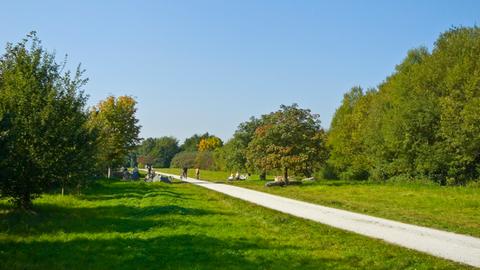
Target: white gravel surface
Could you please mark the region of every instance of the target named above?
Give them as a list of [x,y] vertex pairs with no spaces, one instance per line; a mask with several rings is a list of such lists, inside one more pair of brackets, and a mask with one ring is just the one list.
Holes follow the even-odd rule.
[[[296,200],[248,189],[231,185],[215,183],[191,178],[181,180],[240,199],[265,207],[295,216],[315,221],[338,228],[385,241],[394,244],[433,255],[439,257],[462,263],[480,268],[480,239],[474,237],[418,226],[403,223],[342,210]],[[160,172],[161,174],[180,179],[178,175],[169,174]]]

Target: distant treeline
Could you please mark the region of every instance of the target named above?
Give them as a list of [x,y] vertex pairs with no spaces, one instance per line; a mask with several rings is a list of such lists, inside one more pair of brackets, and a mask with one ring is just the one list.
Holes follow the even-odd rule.
[[365,91],[360,87],[354,87],[345,95],[342,103],[334,115],[330,129],[324,133],[317,116],[295,106],[282,106],[280,110],[240,124],[233,137],[224,144],[220,139],[209,134],[195,135],[180,146],[175,138],[146,139],[137,151],[141,162],[150,162],[162,167],[176,167],[187,166],[223,170],[243,170],[262,173],[267,170],[284,171],[290,170],[297,174],[310,175],[315,172],[322,172],[322,177],[358,180],[372,180],[383,181],[394,178],[413,180],[428,180],[443,184],[463,184],[480,178],[480,29],[476,27],[461,27],[452,29],[440,35],[432,51],[422,47],[409,51],[404,61],[397,66],[393,74],[376,88]]

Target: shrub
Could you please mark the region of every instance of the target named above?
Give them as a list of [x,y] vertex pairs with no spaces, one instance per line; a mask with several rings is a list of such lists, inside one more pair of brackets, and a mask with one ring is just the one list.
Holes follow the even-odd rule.
[[191,168],[195,166],[197,152],[181,152],[177,154],[176,154],[172,160],[171,162],[171,166],[169,167],[176,168],[182,168],[184,167]]

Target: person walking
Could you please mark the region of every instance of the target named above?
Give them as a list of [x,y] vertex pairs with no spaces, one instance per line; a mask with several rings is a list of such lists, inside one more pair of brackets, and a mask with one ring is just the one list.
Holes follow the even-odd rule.
[[196,179],[200,180],[199,179],[200,175],[200,169],[198,168],[197,167],[195,171]]
[[182,176],[181,178],[187,179],[188,175],[188,169],[185,165],[185,168],[184,166],[182,172]]

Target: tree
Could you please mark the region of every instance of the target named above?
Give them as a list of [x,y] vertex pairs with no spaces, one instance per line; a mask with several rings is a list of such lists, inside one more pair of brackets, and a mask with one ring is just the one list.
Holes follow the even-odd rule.
[[284,178],[287,185],[290,170],[294,172],[310,176],[314,169],[327,159],[327,153],[325,143],[325,133],[320,125],[319,115],[312,114],[310,110],[299,108],[297,104],[289,106],[282,105],[278,111],[262,116],[262,124],[255,130],[255,134],[252,140],[247,147],[247,158],[250,163],[258,164],[259,167],[264,170],[270,170],[274,169],[283,170]]
[[93,107],[90,113],[90,126],[99,130],[98,145],[99,149],[97,157],[98,167],[104,169],[108,169],[108,177],[110,178],[111,172],[111,168],[122,165],[129,152],[133,151],[140,140],[138,136],[141,128],[138,124],[138,120],[135,115],[136,111],[136,103],[135,99],[129,96],[121,96],[117,98],[110,96],[108,98],[98,103],[98,105]]
[[27,209],[32,208],[32,200],[43,192],[53,187],[77,183],[81,179],[88,175],[93,164],[91,158],[95,150],[95,133],[86,127],[87,115],[85,108],[86,98],[81,89],[88,80],[81,77],[83,72],[78,66],[76,73],[72,75],[69,71],[62,73],[66,62],[62,65],[56,64],[54,55],[44,50],[34,32],[21,42],[15,45],[7,44],[6,52],[0,59],[0,137],[1,151],[0,170],[2,174],[0,181],[0,192],[1,196],[10,198],[17,207]]
[[151,164],[155,167],[166,168],[170,167],[170,163],[174,156],[178,153],[180,149],[178,145],[178,140],[173,137],[162,137],[158,138],[148,138],[142,142],[137,151],[139,155],[139,157],[143,164]]
[[172,159],[171,166],[173,168],[182,168],[186,167],[187,168],[191,168],[195,166],[196,162],[197,152],[187,152],[183,151],[175,155],[176,156]]
[[328,164],[334,168],[337,175],[344,179],[363,180],[368,178],[369,164],[368,154],[366,156],[366,147],[364,137],[366,130],[366,120],[369,116],[369,110],[371,101],[376,95],[376,91],[370,91],[364,94],[362,87],[353,87],[344,97],[342,104],[335,112],[328,135],[327,144],[330,150]]
[[156,157],[154,152],[155,146],[156,145],[155,138],[148,138],[144,140],[143,140],[141,144],[139,145],[137,149],[138,157],[138,162],[142,164],[142,165],[146,165],[148,164],[153,165],[156,161]]
[[198,144],[198,150],[199,152],[214,151],[214,150],[223,146],[223,143],[221,139],[215,136],[212,135],[206,138],[202,138]]
[[214,156],[214,152],[208,151],[203,151],[201,152],[197,152],[195,158],[195,167],[198,168],[207,170],[211,170],[215,168],[215,165],[216,161]]
[[194,152],[198,150],[198,146],[201,140],[205,138],[209,138],[211,136],[207,131],[206,133],[201,135],[195,134],[192,136],[186,139],[185,139],[184,143],[180,146],[181,150],[181,151],[190,152]]
[[[223,160],[221,161],[225,168],[224,169],[232,170],[245,171],[250,171],[252,172],[258,169],[260,170],[260,178],[264,180],[266,173],[262,170],[264,169],[256,168],[255,164],[248,164],[246,156],[246,152],[248,145],[251,141],[255,134],[255,130],[261,125],[261,120],[254,117],[251,117],[248,121],[244,122],[239,125],[232,138],[221,148],[216,151],[217,157]],[[220,163],[217,159],[216,164]]]
[[249,144],[253,139],[255,135],[255,132],[261,124],[261,120],[254,117],[251,117],[249,120],[240,124],[234,134],[232,139],[228,143],[228,149],[226,157],[228,167],[232,169],[242,170],[246,170],[251,167],[254,167],[253,164],[248,164],[248,159],[247,161],[246,154],[247,148]]

